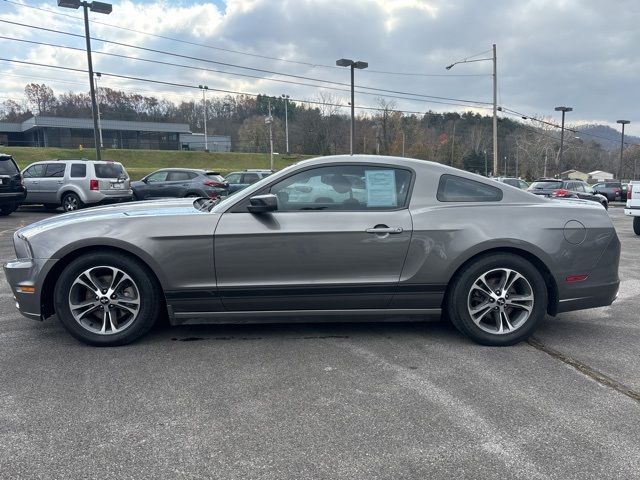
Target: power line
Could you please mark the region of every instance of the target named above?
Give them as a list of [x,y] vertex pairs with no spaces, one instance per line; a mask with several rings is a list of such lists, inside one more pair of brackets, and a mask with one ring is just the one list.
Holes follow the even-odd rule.
[[[181,58],[220,65],[257,72],[306,80],[337,85],[344,87],[350,87],[350,84],[328,80],[292,74],[288,74],[265,69],[244,66],[225,62],[221,62],[192,56],[158,50],[95,37],[90,37],[92,40],[135,49]],[[481,105],[491,105],[491,102],[479,101],[438,96],[369,87],[361,85],[357,88],[376,92],[389,93],[401,95],[415,96],[416,97],[474,104]],[[76,34],[68,32],[11,21],[4,19],[0,19],[1,22],[48,32],[80,38],[84,38],[84,35]],[[384,96],[392,97],[388,95],[379,95]]]
[[[198,46],[224,52],[264,59],[302,65],[312,68],[341,69],[340,67],[318,63],[294,60],[240,51],[176,38],[152,33],[102,22],[97,20],[92,20],[92,23],[157,38],[168,40],[193,46]],[[433,77],[475,77],[488,76],[488,74],[433,74],[421,73],[384,71],[371,69],[367,69],[366,73],[406,76]],[[53,10],[15,2],[10,0],[2,0],[16,6],[28,8],[82,21],[82,17],[68,14]]]

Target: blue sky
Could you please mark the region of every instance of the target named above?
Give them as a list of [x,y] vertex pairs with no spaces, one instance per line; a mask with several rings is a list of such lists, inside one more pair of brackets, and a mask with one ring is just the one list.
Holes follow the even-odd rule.
[[[356,84],[376,88],[486,102],[491,102],[491,62],[467,63],[446,71],[445,65],[487,50],[496,42],[498,51],[499,104],[519,112],[559,120],[553,108],[558,105],[573,106],[567,122],[615,124],[617,118],[631,119],[629,133],[640,135],[640,100],[637,94],[637,80],[640,76],[640,56],[636,53],[640,40],[640,1],[621,0],[613,6],[598,0],[315,0],[234,0],[211,2],[114,1],[111,16],[92,14],[92,33],[97,37],[222,63],[338,82],[348,82],[348,71],[334,67],[336,58],[346,57],[369,62],[369,69],[357,72]],[[116,58],[97,53],[94,57],[95,69],[105,73],[101,81],[106,86],[160,96],[176,101],[198,97],[198,90],[119,79],[111,73],[193,85],[206,84],[212,89],[217,89],[276,95],[286,93],[297,99],[331,99],[346,106],[349,98],[339,85],[336,90],[283,83],[274,79],[297,81],[289,77],[148,52],[107,43],[93,42],[95,51],[190,65],[192,69]],[[57,8],[55,0],[10,0],[54,13],[0,1],[0,19],[80,34],[84,28],[75,11]],[[30,81],[49,84],[57,92],[86,90],[86,75],[1,62],[4,74],[0,99],[21,98],[24,84]],[[82,52],[0,39],[1,57],[86,69],[86,58]],[[83,48],[83,39],[3,23],[3,35],[13,38]],[[393,98],[388,92],[385,100],[401,110],[424,111],[467,110],[471,107],[438,103],[423,97]],[[355,105],[376,106],[379,102],[376,95],[359,94]],[[138,33],[131,30],[180,39],[189,44]],[[230,74],[242,73],[265,77],[257,80]],[[222,71],[217,73],[198,68]]]

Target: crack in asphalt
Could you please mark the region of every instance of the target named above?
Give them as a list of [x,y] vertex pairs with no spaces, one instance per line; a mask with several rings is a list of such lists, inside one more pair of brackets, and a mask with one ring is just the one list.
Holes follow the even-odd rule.
[[620,382],[571,357],[545,345],[535,338],[531,338],[526,342],[534,348],[545,353],[550,356],[568,365],[600,384],[606,387],[611,388],[639,403],[640,403],[640,392],[636,391]]

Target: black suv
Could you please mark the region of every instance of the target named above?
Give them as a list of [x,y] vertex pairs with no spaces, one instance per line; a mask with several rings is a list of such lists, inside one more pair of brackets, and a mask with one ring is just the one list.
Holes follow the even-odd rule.
[[623,184],[619,181],[607,181],[599,183],[593,185],[593,190],[597,193],[607,197],[608,201],[616,201],[614,200],[626,201],[627,195],[627,184]]
[[18,205],[26,196],[26,192],[20,172],[14,160],[10,155],[0,154],[0,216],[5,216],[10,214],[17,209]]
[[599,202],[606,210],[608,207],[608,201],[606,197],[596,193],[590,185],[585,182],[577,180],[570,180],[541,178],[531,184],[527,191],[537,195],[543,195],[547,197],[558,198],[577,198]]

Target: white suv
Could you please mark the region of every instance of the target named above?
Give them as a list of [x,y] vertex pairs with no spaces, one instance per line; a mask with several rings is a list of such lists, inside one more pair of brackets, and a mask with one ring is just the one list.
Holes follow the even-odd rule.
[[640,235],[640,181],[631,181],[627,188],[627,193],[626,206],[624,210],[625,215],[632,216],[633,218],[633,230],[636,235]]
[[129,176],[121,163],[108,161],[98,161],[82,159],[72,160],[50,160],[33,163],[23,170],[22,174],[27,191],[27,196],[22,204],[42,204],[47,208],[53,209],[61,205],[65,211],[72,211],[87,206],[131,200],[132,194]]

